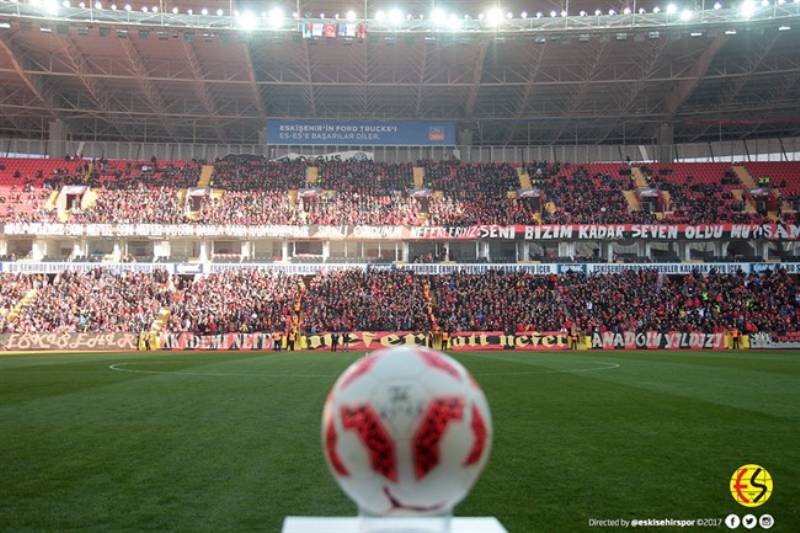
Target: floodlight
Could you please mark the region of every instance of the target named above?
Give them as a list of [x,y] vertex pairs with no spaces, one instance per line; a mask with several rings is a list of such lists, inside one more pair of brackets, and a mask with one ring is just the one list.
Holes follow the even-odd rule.
[[58,0],[45,0],[44,8],[47,14],[54,16],[58,14],[59,9]]
[[94,4],[94,8],[98,10],[102,10],[103,8],[102,3],[98,1]]
[[439,8],[434,8],[431,13],[430,18],[434,25],[442,25],[446,22],[447,18],[447,13],[443,9]]
[[623,14],[628,15],[632,14],[631,13],[631,9],[629,7],[625,7],[623,11]]
[[493,7],[486,12],[486,20],[488,25],[493,27],[497,27],[502,23],[503,17],[502,11],[497,7]]
[[523,11],[521,14],[521,18],[526,20],[528,15],[526,11]]
[[720,2],[716,2],[713,7],[714,10],[718,10],[722,8],[722,4]]
[[748,19],[752,17],[756,10],[756,6],[752,0],[744,0],[740,7],[740,13],[743,17]]
[[202,8],[201,11],[201,15],[206,16],[208,15],[208,9],[206,8]]
[[355,21],[356,19],[356,14],[353,10],[349,10],[346,15],[346,19],[351,22]]
[[680,20],[684,22],[688,22],[689,21],[694,17],[694,12],[689,9],[685,9],[681,12],[680,16]]
[[455,14],[450,14],[447,24],[449,29],[452,31],[457,31],[463,28],[464,20]]
[[381,22],[383,22],[384,21],[386,17],[384,12],[382,10],[378,10],[375,15],[375,17],[376,21]]
[[237,17],[237,24],[240,29],[247,31],[252,31],[257,25],[257,20],[256,16],[251,10],[246,10]]
[[401,24],[403,19],[403,12],[398,8],[393,8],[389,13],[388,17],[389,23],[396,26]]
[[670,15],[675,14],[677,11],[677,7],[675,4],[671,3],[669,4],[668,4],[666,12]]
[[268,16],[270,26],[274,29],[278,29],[283,26],[285,20],[285,16],[283,11],[280,7],[276,6],[269,11]]

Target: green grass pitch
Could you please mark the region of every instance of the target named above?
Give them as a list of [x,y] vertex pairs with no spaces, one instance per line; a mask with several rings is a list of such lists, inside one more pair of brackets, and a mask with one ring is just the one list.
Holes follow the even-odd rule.
[[[0,356],[0,530],[162,530],[207,531],[246,530],[278,531],[286,515],[355,515],[355,508],[334,483],[322,457],[319,430],[323,399],[337,375],[359,355],[322,353],[132,354]],[[454,355],[472,371],[488,395],[495,427],[492,455],[484,475],[455,513],[463,516],[496,515],[511,532],[587,531],[589,518],[715,518],[751,512],[733,501],[728,488],[730,476],[738,466],[752,462],[767,467],[775,482],[771,499],[753,514],[772,513],[776,531],[800,531],[800,353],[752,352],[693,352],[463,353]]]

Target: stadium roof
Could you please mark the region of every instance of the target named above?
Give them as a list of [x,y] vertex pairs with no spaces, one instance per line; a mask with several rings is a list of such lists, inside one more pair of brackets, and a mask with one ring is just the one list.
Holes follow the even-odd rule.
[[[159,16],[114,21],[49,18],[13,14],[20,4],[0,3],[0,136],[46,137],[50,120],[63,119],[73,139],[184,142],[257,143],[266,119],[312,117],[456,120],[480,144],[575,144],[653,142],[660,124],[674,123],[675,143],[800,134],[800,3],[770,6],[773,15],[733,22],[723,17],[662,24],[646,17],[578,17],[579,10],[622,8],[625,4],[579,0],[570,6],[571,23],[544,25],[551,9],[560,10],[560,4],[543,2],[543,23],[528,22],[518,28],[472,31],[432,31],[423,24],[406,24],[408,31],[391,31],[371,21],[366,39],[303,39],[290,15],[293,10],[317,19],[322,10],[343,15],[350,7],[345,1],[286,3],[287,23],[281,31],[246,31],[211,23],[193,24],[163,16],[174,4],[160,3]],[[452,11],[472,15],[475,28],[482,7],[478,2],[450,2]],[[229,2],[178,2],[180,13],[205,6],[230,12]],[[405,4],[411,13],[426,13],[421,2]],[[370,18],[382,7],[369,2],[365,8]],[[514,20],[525,6],[516,6]],[[234,9],[248,9],[241,1]]]

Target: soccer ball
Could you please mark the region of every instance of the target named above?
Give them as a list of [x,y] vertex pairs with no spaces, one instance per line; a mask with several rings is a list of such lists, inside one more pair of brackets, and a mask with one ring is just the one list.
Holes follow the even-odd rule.
[[322,438],[324,454],[333,475],[346,494],[357,504],[361,513],[374,516],[441,515],[448,513],[471,489],[484,467],[489,456],[492,433],[491,417],[486,398],[477,383],[463,366],[445,354],[425,348],[400,347],[373,352],[352,364],[339,378],[330,392],[324,406],[322,422]]

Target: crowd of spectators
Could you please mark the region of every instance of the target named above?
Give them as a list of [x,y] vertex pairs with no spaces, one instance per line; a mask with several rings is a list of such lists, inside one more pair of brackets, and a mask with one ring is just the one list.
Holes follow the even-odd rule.
[[[737,178],[727,171],[716,180],[693,181],[691,177],[672,176],[670,172],[651,173],[647,167],[641,167],[658,200],[642,203],[642,209],[633,209],[622,192],[636,189],[630,167],[609,165],[585,166],[528,161],[521,167],[528,173],[533,189],[521,197],[519,168],[509,163],[465,163],[455,160],[408,163],[383,163],[371,161],[271,161],[255,156],[230,156],[212,162],[214,169],[208,188],[223,190],[223,200],[214,200],[208,193],[198,203],[200,216],[190,214],[178,199],[178,192],[197,185],[205,161],[163,162],[154,159],[148,162],[96,160],[54,170],[50,176],[20,177],[25,186],[0,196],[0,221],[58,221],[55,211],[44,208],[49,192],[67,185],[86,185],[100,190],[97,205],[71,214],[70,222],[137,223],[294,224],[444,225],[455,226],[482,224],[656,223],[660,220],[678,223],[762,223],[768,220],[766,207],[757,213],[747,208],[745,200],[732,194]],[[796,220],[795,212],[770,208],[790,223]],[[414,178],[414,166],[423,168],[424,178],[421,188]],[[800,201],[787,194],[786,203],[796,208]],[[34,208],[14,207],[32,201]],[[312,165],[317,179],[310,179]]]
[[372,270],[367,272],[352,270],[346,270],[317,275],[309,283],[309,289],[304,298],[305,320],[305,330],[310,332],[367,330],[372,331],[417,331],[430,329],[431,323],[424,297],[424,278],[407,271]]
[[[795,277],[778,268],[761,273],[662,275],[653,270],[591,275],[580,273],[538,275],[522,272],[489,271],[481,274],[417,275],[405,270],[345,270],[322,273],[312,277],[294,276],[262,270],[240,269],[200,276],[171,276],[162,270],[154,273],[116,273],[99,268],[86,273],[66,272],[55,276],[3,274],[0,278],[0,323],[6,332],[90,332],[109,331],[136,332],[148,330],[163,307],[171,310],[167,331],[201,333],[298,331],[310,334],[329,331],[427,331],[436,326],[448,331],[557,331],[565,329],[583,332],[661,331],[710,332],[735,328],[747,333],[768,331],[781,335],[800,330],[800,295]],[[32,287],[38,289],[35,297],[15,321],[2,321],[9,311]]]
[[295,307],[303,285],[302,278],[257,270],[243,269],[210,274],[206,276],[179,280],[171,296],[169,330],[175,332],[189,332],[207,334],[262,331],[287,331],[293,327],[292,318],[300,310]]
[[117,274],[105,269],[98,268],[86,273],[65,271],[51,279],[37,275],[34,280],[37,290],[34,300],[21,313],[15,321],[7,323],[5,329],[10,331],[32,333],[50,332],[55,333],[94,332],[139,332],[150,328],[160,309],[167,303],[170,292],[169,286],[170,278],[164,270],[150,274],[127,272]]

